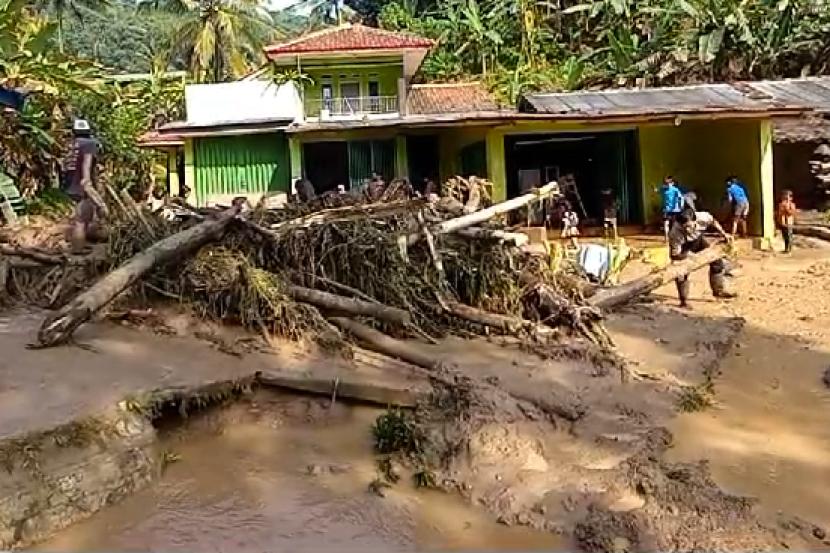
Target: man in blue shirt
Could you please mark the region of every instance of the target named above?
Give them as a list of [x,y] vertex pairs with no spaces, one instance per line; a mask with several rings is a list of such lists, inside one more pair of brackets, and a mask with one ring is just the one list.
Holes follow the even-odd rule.
[[731,176],[726,179],[726,186],[727,198],[730,204],[732,219],[732,235],[736,235],[740,226],[740,236],[746,236],[747,232],[747,218],[749,210],[749,202],[747,194],[743,185],[735,176]]
[[662,209],[664,225],[664,236],[668,242],[668,235],[671,224],[674,219],[682,210],[684,202],[682,192],[676,184],[672,176],[669,175],[664,178],[663,184],[660,190],[662,201]]

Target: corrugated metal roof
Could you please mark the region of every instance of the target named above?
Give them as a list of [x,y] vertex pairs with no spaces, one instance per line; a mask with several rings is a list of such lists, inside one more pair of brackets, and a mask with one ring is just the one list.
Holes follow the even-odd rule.
[[519,110],[524,111],[556,115],[582,115],[586,117],[668,114],[718,113],[729,112],[762,112],[804,108],[804,104],[791,104],[766,98],[753,98],[728,84],[705,84],[680,87],[639,89],[621,89],[559,93],[543,93],[526,95]]
[[755,97],[770,99],[777,102],[805,106],[817,111],[830,113],[830,77],[812,77],[808,78],[792,79],[770,81],[759,81],[744,83],[745,87],[755,92]]
[[830,140],[830,121],[819,116],[813,115],[814,116],[778,118],[774,119],[774,137],[776,142],[790,143],[795,142],[821,142]]

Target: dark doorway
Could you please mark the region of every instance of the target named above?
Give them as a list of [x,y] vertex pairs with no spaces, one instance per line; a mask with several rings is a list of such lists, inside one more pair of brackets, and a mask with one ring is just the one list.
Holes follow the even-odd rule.
[[439,150],[438,137],[434,135],[419,135],[417,136],[407,136],[406,139],[409,179],[417,191],[423,192],[424,185],[426,178],[438,184],[439,174]]
[[[567,175],[573,175],[581,204],[573,206],[588,223],[602,223],[602,190],[611,188],[620,206],[618,216],[621,223],[642,222],[638,161],[635,131],[617,132],[536,134],[505,137],[505,145],[508,197],[516,197],[524,188],[542,185],[554,180],[564,180]],[[571,198],[572,203],[578,203],[575,198]]]
[[803,209],[814,209],[818,207],[816,188],[814,178],[810,170],[809,162],[818,143],[802,142],[795,142],[791,143],[776,143],[773,147],[774,171],[774,188],[776,201],[784,190],[792,190],[797,207]]
[[341,184],[348,188],[349,182],[349,167],[347,142],[314,142],[303,144],[304,177],[309,180],[318,194],[326,191],[335,190],[337,186]]

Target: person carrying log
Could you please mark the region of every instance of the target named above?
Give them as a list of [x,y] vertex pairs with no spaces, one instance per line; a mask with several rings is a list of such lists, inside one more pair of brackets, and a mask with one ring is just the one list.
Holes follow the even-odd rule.
[[[703,234],[708,231],[715,231],[728,242],[732,242],[732,237],[726,233],[722,227],[709,212],[697,212],[687,207],[674,217],[668,236],[670,258],[674,261],[680,261],[686,258],[689,253],[698,253],[711,246]],[[724,259],[718,259],[709,265],[709,282],[713,295],[717,298],[735,298],[736,294],[726,290],[726,278],[728,274],[728,266]],[[689,274],[675,279],[681,308],[689,308],[688,299],[690,288]]]
[[62,188],[75,204],[74,216],[68,232],[68,237],[73,253],[81,253],[87,249],[87,244],[90,239],[101,239],[105,234],[100,224],[100,215],[108,216],[108,209],[96,188],[98,144],[93,137],[89,123],[83,119],[75,119],[72,130],[73,141],[62,168]]

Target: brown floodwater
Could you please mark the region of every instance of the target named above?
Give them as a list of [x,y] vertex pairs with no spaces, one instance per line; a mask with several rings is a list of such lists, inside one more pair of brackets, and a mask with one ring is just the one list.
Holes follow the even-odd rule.
[[233,551],[237,553],[343,548],[358,550],[560,549],[563,542],[561,537],[520,527],[507,527],[496,522],[492,515],[453,494],[417,489],[406,479],[380,497],[367,489],[377,475],[369,428],[380,411],[364,407],[329,406],[319,400],[258,392],[251,400],[193,419],[183,426],[162,433],[163,446],[179,457],[156,484],[65,530],[34,549],[56,551]]
[[773,516],[779,511],[800,516],[825,528],[830,527],[830,393],[821,382],[821,375],[830,363],[830,351],[807,346],[797,347],[789,339],[756,332],[751,329],[745,332],[740,345],[724,359],[720,375],[715,382],[717,406],[703,411],[680,416],[669,426],[675,437],[669,458],[676,460],[708,459],[714,479],[718,485],[731,492],[758,498],[760,513]]

